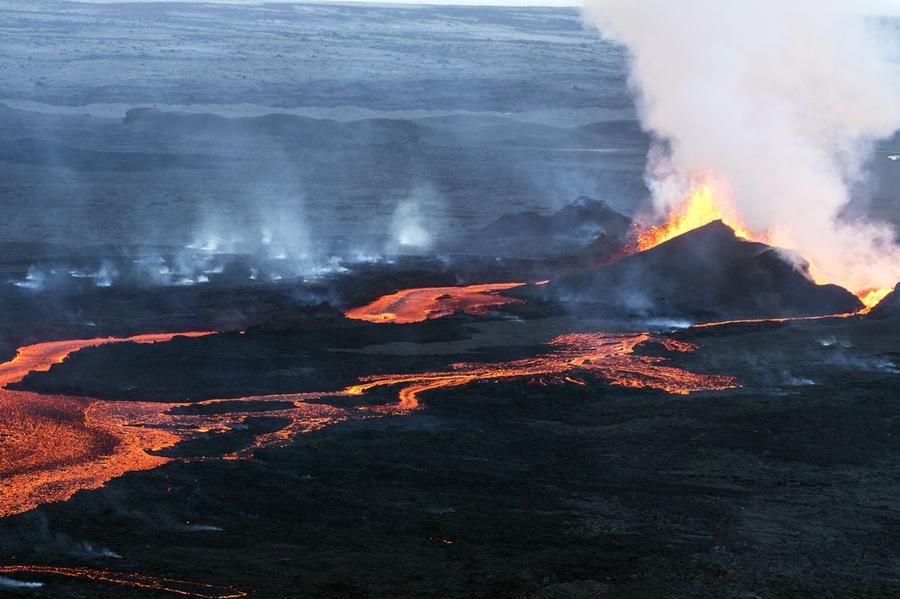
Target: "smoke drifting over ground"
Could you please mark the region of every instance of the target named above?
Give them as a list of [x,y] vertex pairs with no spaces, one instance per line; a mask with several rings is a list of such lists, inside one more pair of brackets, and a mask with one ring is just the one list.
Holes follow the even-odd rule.
[[873,143],[900,129],[900,72],[896,31],[890,36],[853,1],[796,1],[720,2],[713,0],[631,2],[627,0],[585,0],[585,17],[607,37],[627,45],[631,55],[631,83],[638,95],[642,125],[661,142],[651,151],[646,172],[659,209],[680,201],[692,176],[712,175],[739,217],[754,231],[767,232],[775,244],[795,248],[812,261],[814,276],[857,290],[891,286],[900,278],[900,251],[890,227],[873,221],[840,221],[837,216],[856,190],[865,188],[863,164],[870,158]]
[[433,232],[434,228],[442,229],[445,219],[443,202],[440,193],[432,184],[420,184],[415,187],[407,197],[397,202],[393,214],[391,222],[391,234],[385,248],[386,253],[393,253],[428,249],[434,244],[435,238]]

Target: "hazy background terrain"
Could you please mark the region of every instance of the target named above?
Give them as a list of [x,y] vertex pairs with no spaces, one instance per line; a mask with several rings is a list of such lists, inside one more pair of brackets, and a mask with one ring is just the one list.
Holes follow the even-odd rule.
[[[0,228],[2,240],[45,240],[72,243],[145,243],[218,245],[275,237],[278,242],[318,248],[334,235],[344,237],[346,248],[380,252],[391,239],[425,246],[445,228],[476,225],[509,210],[558,208],[585,193],[625,205],[639,195],[645,142],[635,122],[625,82],[622,52],[583,27],[575,9],[550,9],[306,6],[101,5],[3,2],[3,53],[0,63],[4,109],[0,109],[0,197],[6,217]],[[194,117],[144,112],[124,120],[133,106],[194,113]]]
[[[0,241],[36,241],[77,245],[116,244],[195,246],[218,250],[252,249],[260,244],[298,255],[361,254],[427,249],[452,232],[480,227],[505,212],[532,209],[550,212],[584,195],[602,199],[628,215],[647,205],[642,173],[648,140],[638,126],[626,79],[625,51],[584,26],[576,8],[535,8],[308,5],[94,4],[1,0],[0,5],[0,207]],[[874,201],[877,212],[895,218],[899,163],[885,159],[895,142],[876,160],[881,182]]]

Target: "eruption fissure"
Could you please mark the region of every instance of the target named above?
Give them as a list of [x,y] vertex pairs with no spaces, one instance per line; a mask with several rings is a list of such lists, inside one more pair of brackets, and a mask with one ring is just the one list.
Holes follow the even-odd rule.
[[717,204],[714,184],[709,179],[700,179],[693,184],[688,197],[680,208],[670,210],[664,223],[658,226],[649,227],[638,225],[633,228],[632,237],[626,249],[631,253],[645,251],[690,231],[719,220],[732,229],[738,238],[766,243],[765,236],[755,235],[735,219],[725,216]]
[[864,290],[856,294],[865,307],[860,313],[867,313],[880,303],[893,289],[893,287],[886,287],[882,288]]
[[[760,234],[752,231],[737,219],[724,213],[720,208],[721,196],[712,180],[704,177],[695,180],[687,197],[679,207],[669,211],[667,219],[663,224],[656,226],[635,225],[632,230],[631,237],[625,247],[624,254],[642,252],[717,220],[722,222],[734,231],[735,236],[744,240],[768,244],[777,244],[776,235],[770,232]],[[863,305],[858,314],[865,314],[877,305],[894,287],[868,288],[855,292]],[[815,264],[807,264],[805,274],[818,284],[826,283],[817,275],[818,269]],[[768,320],[786,320],[785,319],[760,319],[756,322]],[[848,314],[836,314],[831,316],[845,316]],[[718,323],[707,323],[708,327]]]
[[235,599],[247,596],[247,593],[236,589],[163,577],[157,577],[134,573],[118,572],[104,569],[83,567],[64,567],[33,565],[8,565],[0,567],[0,574],[37,574],[82,579],[127,587],[152,590],[199,599]]
[[[874,186],[867,172],[874,145],[900,130],[900,77],[898,36],[867,12],[868,3],[856,1],[762,0],[724,5],[717,0],[647,0],[637,3],[626,0],[584,0],[584,16],[608,39],[623,44],[629,53],[630,81],[638,96],[637,108],[642,127],[654,137],[646,164],[646,179],[659,213],[679,203],[693,176],[710,172],[722,185],[734,210],[724,221],[742,235],[741,227],[734,226],[735,214],[754,231],[766,231],[773,245],[796,250],[808,260],[814,279],[837,284],[856,294],[870,307],[876,298],[870,292],[893,287],[900,278],[900,249],[891,224],[870,219],[844,219],[844,209],[855,196]],[[637,249],[645,249],[701,222],[692,222],[697,213],[689,209],[682,218],[638,236]]]

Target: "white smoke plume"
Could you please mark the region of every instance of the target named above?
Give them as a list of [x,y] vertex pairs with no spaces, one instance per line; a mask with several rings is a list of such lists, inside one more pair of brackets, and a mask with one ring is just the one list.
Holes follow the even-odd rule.
[[406,197],[397,202],[392,216],[390,230],[391,235],[384,250],[389,254],[423,250],[432,246],[436,240],[433,232],[444,227],[446,217],[443,197],[431,183],[420,183],[410,191]]
[[44,583],[20,581],[0,576],[0,588],[21,589],[34,589],[42,587]]
[[427,247],[431,242],[431,236],[424,225],[425,220],[419,209],[418,204],[409,200],[399,202],[392,218],[392,229],[394,240],[401,248],[416,247]]
[[864,167],[874,143],[900,129],[900,73],[897,30],[864,14],[863,3],[855,0],[585,0],[584,17],[606,37],[624,44],[630,53],[631,78],[643,126],[661,142],[648,162],[648,177],[659,209],[673,202],[673,189],[683,196],[689,178],[708,174],[721,183],[737,215],[753,231],[768,231],[772,243],[796,249],[813,263],[813,274],[822,282],[835,282],[855,291],[894,285],[900,278],[900,252],[890,226],[878,222],[842,222],[837,215],[864,178]]

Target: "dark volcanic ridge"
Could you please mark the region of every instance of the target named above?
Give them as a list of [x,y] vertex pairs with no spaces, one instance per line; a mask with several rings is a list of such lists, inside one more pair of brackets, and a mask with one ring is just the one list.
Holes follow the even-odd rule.
[[[626,254],[634,222],[602,201],[583,196],[553,213],[511,212],[480,229],[464,233],[447,248],[449,255],[399,255],[364,261],[338,261],[310,277],[289,257],[196,248],[150,248],[107,246],[68,256],[66,246],[6,244],[0,270],[6,284],[0,286],[0,301],[11,323],[0,328],[0,351],[10,354],[20,344],[53,339],[135,334],[149,330],[237,329],[282,318],[326,300],[342,309],[364,305],[383,295],[410,288],[463,285],[501,281],[533,282],[551,279],[550,285],[504,292],[529,299],[528,304],[503,309],[523,318],[539,318],[570,309],[603,318],[658,316],[700,320],[805,316],[854,312],[863,308],[858,299],[839,286],[814,284],[802,259],[769,245],[738,239],[730,228],[718,221],[689,232],[649,250],[633,255]],[[870,314],[882,318],[897,313],[896,291]],[[34,336],[36,322],[42,323],[43,335]]]
[[[147,134],[189,139],[266,138],[278,139],[311,146],[324,146],[362,144],[383,147],[404,144],[447,145],[470,144],[480,146],[509,147],[546,147],[571,150],[587,150],[611,146],[644,149],[647,138],[635,120],[627,119],[600,121],[574,126],[559,126],[530,122],[499,116],[456,115],[413,118],[362,118],[343,121],[278,112],[258,116],[236,117],[210,113],[194,113],[159,110],[155,108],[138,106],[128,110],[120,123],[130,131]],[[8,112],[14,110],[0,103],[0,110]]]
[[581,254],[587,245],[596,247],[589,254],[595,254],[599,240],[610,240],[617,250],[625,240],[632,225],[632,220],[609,206],[606,202],[581,195],[573,202],[550,214],[543,214],[536,211],[524,211],[505,214],[481,229],[465,234],[463,239],[453,242],[471,253],[495,254],[501,256],[551,257],[569,254]]
[[631,255],[610,265],[563,277],[538,290],[543,295],[566,303],[600,305],[621,313],[645,315],[675,315],[723,318],[744,318],[806,316],[855,312],[863,307],[858,298],[838,285],[818,285],[810,277],[805,266],[782,250],[761,243],[742,240],[724,222],[715,221],[643,252]]
[[[806,260],[790,251],[737,237],[732,229],[720,221],[712,222],[643,252],[631,254],[627,250],[635,222],[600,201],[582,197],[554,213],[523,212],[506,214],[481,230],[467,234],[465,244],[471,253],[519,256],[516,261],[503,263],[507,268],[501,272],[513,280],[551,279],[552,283],[538,289],[511,290],[510,294],[589,309],[594,316],[658,316],[687,317],[695,320],[811,316],[853,313],[864,308],[858,297],[836,284],[818,285],[810,276]],[[489,271],[468,268],[471,278],[488,281]],[[873,310],[875,316],[888,314],[889,307]]]

